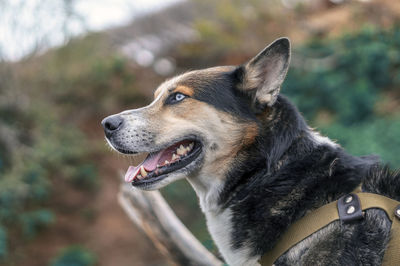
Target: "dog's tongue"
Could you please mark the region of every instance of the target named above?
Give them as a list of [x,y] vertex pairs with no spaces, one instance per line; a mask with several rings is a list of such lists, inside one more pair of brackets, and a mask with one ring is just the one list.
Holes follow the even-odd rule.
[[147,158],[140,164],[137,166],[129,166],[129,167],[125,175],[125,181],[128,182],[132,182],[133,180],[138,174],[140,170],[141,166],[143,166],[146,171],[149,172],[154,171],[156,168],[160,158],[164,152],[160,152],[156,154],[149,154]]
[[140,166],[129,166],[129,167],[125,175],[125,182],[132,182],[137,175],[140,170]]
[[179,142],[163,150],[156,153],[149,154],[145,160],[140,164],[137,166],[129,166],[129,167],[125,175],[125,181],[128,182],[132,182],[140,172],[140,168],[143,166],[146,171],[147,172],[151,172],[157,169],[157,165],[165,165],[166,161],[171,162],[173,161],[173,155],[177,148],[182,145],[187,146],[193,141],[185,140],[180,142]]

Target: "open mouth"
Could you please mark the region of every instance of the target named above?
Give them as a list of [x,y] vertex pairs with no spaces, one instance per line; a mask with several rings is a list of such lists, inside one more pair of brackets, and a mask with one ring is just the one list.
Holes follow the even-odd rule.
[[150,153],[144,161],[137,166],[130,166],[125,175],[125,181],[130,182],[134,185],[138,185],[150,182],[154,182],[160,180],[166,176],[166,174],[176,171],[183,168],[188,165],[198,157],[201,152],[201,145],[198,141],[190,140],[185,140],[178,142],[167,148],[154,153]]

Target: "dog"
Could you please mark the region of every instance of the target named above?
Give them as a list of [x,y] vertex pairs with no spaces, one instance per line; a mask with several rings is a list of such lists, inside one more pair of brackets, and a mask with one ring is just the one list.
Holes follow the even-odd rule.
[[[349,154],[339,145],[310,128],[294,105],[279,91],[289,68],[290,56],[290,41],[286,38],[279,38],[246,63],[238,66],[223,66],[188,72],[166,81],[155,90],[153,102],[146,107],[122,112],[105,118],[102,122],[108,144],[117,151],[124,154],[148,153],[147,158],[137,166],[130,166],[124,179],[137,189],[148,190],[159,189],[177,180],[186,178],[197,194],[201,209],[206,217],[208,229],[222,256],[229,265],[259,265],[258,261],[263,254],[272,249],[289,226],[311,211],[337,199],[352,191],[361,184],[363,191],[384,195],[400,201],[400,174],[381,164],[376,156],[355,157]],[[275,265],[380,265],[390,237],[391,223],[385,212],[379,209],[370,209],[365,212],[363,219],[355,223],[341,225],[339,221],[332,223],[298,243],[275,261]]]

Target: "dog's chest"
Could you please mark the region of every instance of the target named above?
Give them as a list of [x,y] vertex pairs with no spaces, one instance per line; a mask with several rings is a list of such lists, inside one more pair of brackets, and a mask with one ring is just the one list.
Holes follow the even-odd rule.
[[231,213],[230,209],[227,209],[222,212],[217,214],[213,212],[206,212],[207,223],[208,229],[210,233],[220,252],[228,264],[233,266],[238,265],[259,265],[257,261],[259,259],[254,257],[250,257],[250,249],[246,243],[242,243],[242,247],[238,249],[233,248],[232,237],[231,238],[232,232],[235,228],[231,220]]

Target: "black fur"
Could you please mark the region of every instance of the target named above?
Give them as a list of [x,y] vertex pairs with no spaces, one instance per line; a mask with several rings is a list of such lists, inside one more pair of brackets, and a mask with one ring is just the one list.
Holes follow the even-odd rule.
[[[355,157],[348,154],[341,148],[330,145],[317,145],[310,137],[310,130],[296,108],[284,96],[279,96],[277,101],[267,112],[268,119],[260,119],[259,124],[262,129],[254,144],[241,151],[236,160],[235,166],[228,174],[224,189],[220,196],[219,205],[231,209],[233,226],[231,246],[236,250],[244,245],[250,246],[254,256],[262,255],[273,247],[284,231],[294,222],[304,216],[307,212],[337,199],[353,190],[362,182],[365,191],[381,194],[399,200],[400,196],[400,173],[392,173],[386,168],[379,165],[376,157]],[[315,245],[303,247],[295,259],[285,255],[278,259],[275,265],[380,265],[389,238],[390,222],[383,211],[372,209],[367,211],[365,217],[362,221],[342,226],[339,222],[334,223],[328,228],[321,230],[319,237],[314,241]]]
[[248,108],[252,99],[242,91],[235,89],[238,82],[240,82],[236,74],[236,68],[231,71],[217,71],[214,73],[199,73],[194,76],[189,76],[179,84],[196,88],[193,97],[196,99],[207,103],[219,110],[232,114],[239,118],[249,120],[256,120],[255,114]]
[[363,190],[369,192],[383,195],[387,197],[392,198],[400,202],[400,171],[393,171],[387,166],[383,167],[375,167],[371,169],[371,170],[364,180],[363,185]]

